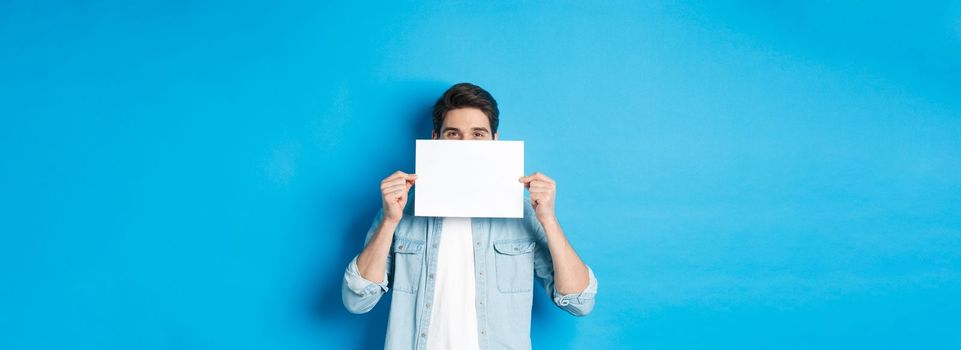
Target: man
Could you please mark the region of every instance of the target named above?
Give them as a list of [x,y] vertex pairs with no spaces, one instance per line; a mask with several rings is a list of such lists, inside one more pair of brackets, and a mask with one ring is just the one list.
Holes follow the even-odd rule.
[[[556,184],[550,177],[536,172],[518,179],[530,193],[523,219],[414,217],[408,204],[408,192],[416,183],[417,175],[398,171],[381,181],[382,207],[367,234],[364,249],[349,263],[344,276],[342,291],[344,305],[352,313],[368,313],[389,289],[394,290],[389,318],[385,349],[530,349],[530,327],[533,284],[535,277],[558,307],[576,316],[587,315],[592,310],[597,289],[597,282],[591,269],[582,262],[566,238],[554,213]],[[433,113],[433,139],[456,140],[496,140],[499,113],[495,99],[484,89],[467,82],[451,86],[436,102]]]

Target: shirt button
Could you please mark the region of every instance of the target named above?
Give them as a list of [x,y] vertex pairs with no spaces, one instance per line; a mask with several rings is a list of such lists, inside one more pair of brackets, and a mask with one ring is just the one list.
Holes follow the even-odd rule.
[[431,307],[431,303],[426,303],[426,308],[430,308]]
[[430,279],[434,278],[434,274],[432,272],[430,275],[429,273],[429,278],[432,278]]
[[480,301],[479,304],[482,305],[485,303],[482,301]]
[[426,333],[421,333],[421,337],[426,337]]
[[432,245],[433,248],[437,248],[438,247],[436,243]]
[[485,335],[486,333],[487,332],[482,330],[481,333],[481,335]]
[[483,271],[479,272],[479,275],[483,276],[485,274],[482,272]]

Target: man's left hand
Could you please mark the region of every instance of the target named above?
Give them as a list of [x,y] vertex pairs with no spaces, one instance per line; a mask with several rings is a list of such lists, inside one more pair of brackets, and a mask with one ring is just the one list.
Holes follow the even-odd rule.
[[539,172],[536,172],[530,175],[518,179],[529,190],[531,203],[535,211],[537,218],[542,224],[552,220],[556,220],[554,208],[555,208],[556,184],[554,180]]

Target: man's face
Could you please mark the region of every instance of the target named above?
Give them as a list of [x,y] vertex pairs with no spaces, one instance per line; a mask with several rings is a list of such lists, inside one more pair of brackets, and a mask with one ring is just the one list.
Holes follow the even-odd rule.
[[443,124],[440,129],[440,135],[433,133],[433,139],[450,140],[497,140],[497,133],[492,133],[488,117],[479,109],[475,108],[461,108],[447,111]]

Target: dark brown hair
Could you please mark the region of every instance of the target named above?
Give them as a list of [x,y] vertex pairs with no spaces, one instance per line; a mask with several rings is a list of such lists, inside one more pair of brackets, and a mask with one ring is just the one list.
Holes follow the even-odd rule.
[[496,101],[491,94],[479,86],[467,82],[456,84],[449,88],[436,102],[433,109],[433,129],[436,134],[440,136],[440,131],[447,112],[451,110],[462,108],[476,108],[482,111],[488,118],[491,128],[492,135],[497,132],[499,116],[499,112]]

